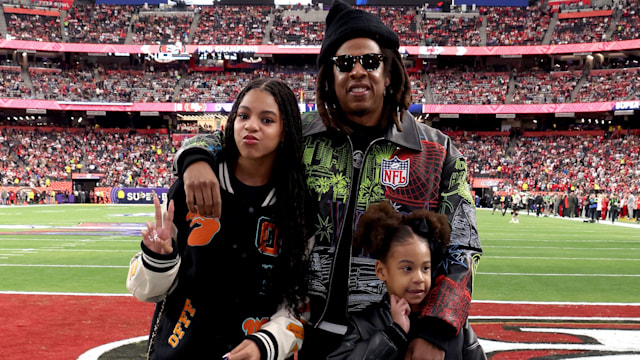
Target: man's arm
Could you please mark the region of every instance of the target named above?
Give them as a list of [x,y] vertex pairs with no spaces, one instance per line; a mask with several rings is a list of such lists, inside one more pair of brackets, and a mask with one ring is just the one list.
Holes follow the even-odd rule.
[[449,246],[441,254],[441,260],[435,270],[434,282],[426,300],[426,304],[422,311],[416,335],[445,350],[448,341],[459,333],[467,320],[470,306],[474,272],[482,252],[477,230],[475,206],[467,182],[467,165],[465,160],[449,140],[447,146],[447,156],[441,178],[439,212],[447,215],[452,228]]
[[184,141],[181,147],[174,157],[173,168],[173,172],[183,179],[187,206],[190,211],[205,216],[219,217],[221,214],[221,200],[218,180],[213,170],[216,157],[221,152],[223,141],[222,132],[217,132],[213,134],[203,135],[197,135]]

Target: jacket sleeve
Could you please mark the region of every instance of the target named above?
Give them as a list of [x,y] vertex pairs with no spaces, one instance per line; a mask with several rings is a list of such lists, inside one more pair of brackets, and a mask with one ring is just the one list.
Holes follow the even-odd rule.
[[[261,359],[274,360],[272,359],[283,360],[292,356],[301,349],[304,339],[304,325],[310,320],[310,300],[306,298],[299,305],[299,317],[291,312],[289,304],[285,302],[279,306],[277,312],[255,333],[247,336],[247,339],[254,341],[260,350],[261,354]],[[308,258],[314,243],[315,239],[312,235],[307,241],[307,249],[305,255]]]
[[468,318],[472,292],[473,276],[482,252],[477,229],[475,203],[471,195],[467,181],[467,166],[466,161],[447,137],[447,154],[441,178],[439,212],[447,216],[452,229],[450,243],[440,254],[436,254],[439,258],[435,270],[433,283],[416,328],[416,335],[444,349],[448,340],[459,333]]
[[[167,294],[171,291],[176,282],[176,278],[180,267],[181,259],[176,241],[178,232],[175,222],[172,225],[173,253],[164,255],[158,254],[152,251],[141,241],[141,251],[136,254],[130,261],[129,271],[126,282],[126,286],[129,292],[141,301],[150,302],[158,302]],[[162,211],[166,213],[166,206]]]
[[131,260],[126,284],[128,291],[138,299],[147,302],[158,302],[168,293],[169,293],[177,275],[180,264],[180,258],[177,251],[177,246],[174,245],[174,250],[172,254],[164,255],[155,254],[141,243],[142,251],[138,252]]
[[191,164],[198,161],[207,161],[213,168],[215,161],[216,155],[221,151],[223,143],[223,133],[220,131],[216,131],[215,133],[211,134],[196,135],[184,141],[182,145],[174,157],[172,168],[173,173],[181,177],[183,174],[185,169]]
[[301,348],[304,338],[304,331],[303,324],[309,319],[308,306],[308,299],[306,302],[300,306],[301,316],[296,316],[291,312],[287,303],[281,304],[275,314],[255,333],[247,336],[247,338],[255,343],[260,350],[261,355],[260,358],[267,360],[283,360],[292,356]]
[[[400,354],[404,354],[408,342],[407,335],[398,324],[393,323],[382,330],[375,329],[372,325],[368,324],[362,327],[358,326],[358,321],[350,317],[349,328],[342,341],[341,345],[332,353],[328,357],[329,360],[367,360],[390,359],[396,359]],[[366,329],[372,330],[370,334],[366,334]]]

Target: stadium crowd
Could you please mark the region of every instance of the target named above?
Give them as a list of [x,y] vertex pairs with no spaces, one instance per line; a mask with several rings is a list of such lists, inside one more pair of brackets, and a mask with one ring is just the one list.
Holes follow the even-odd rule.
[[[252,71],[200,72],[194,71],[148,69],[122,70],[110,70],[100,67],[93,68],[77,67],[65,70],[55,69],[31,68],[29,74],[32,87],[28,86],[19,71],[3,69],[0,75],[0,96],[10,98],[28,98],[52,100],[130,102],[171,102],[175,100],[194,102],[231,102],[243,82],[262,74],[286,79],[299,95],[304,93],[304,102],[314,102],[315,74],[313,70],[301,71],[294,67],[279,66],[272,71],[267,67]],[[430,69],[426,74],[419,72],[411,74],[413,103],[468,104],[527,104],[609,101],[616,99],[627,99],[639,95],[638,67],[584,72],[578,70],[551,72],[540,70],[524,70],[513,76],[504,71],[478,71],[461,67],[453,67],[442,69]],[[509,96],[509,86],[513,83],[513,93]],[[583,78],[583,84],[577,89],[578,82]],[[183,76],[185,81],[178,84]]]
[[165,136],[99,131],[70,132],[55,130],[23,130],[19,128],[3,128],[0,133],[0,186],[48,187],[52,181],[70,181],[72,172],[83,173],[87,172],[105,174],[96,186],[114,187],[118,186],[135,187],[169,187],[173,180],[170,165],[175,148],[169,139]]
[[553,192],[573,190],[589,191],[595,189],[611,192],[640,191],[640,137],[636,135],[624,136],[569,136],[521,137],[510,141],[510,137],[485,137],[455,136],[453,139],[467,159],[471,173],[476,177],[488,177],[505,179],[500,187],[505,190]]
[[[514,140],[506,136],[491,137],[453,135],[452,139],[467,158],[471,174],[475,177],[501,178],[504,182],[500,185],[503,190],[546,192],[564,192],[568,190],[588,191],[594,189],[613,192],[640,192],[640,135],[614,136],[576,136],[520,137]],[[92,172],[105,174],[98,186],[161,187],[170,185],[173,176],[170,172],[170,162],[177,146],[166,136],[97,131],[84,131],[77,133],[58,131],[23,130],[19,128],[4,128],[0,133],[0,181],[2,186],[46,186],[48,181],[69,181],[73,172]]]
[[237,6],[217,6],[213,7],[204,7],[199,9],[200,19],[191,39],[191,43],[196,44],[242,44],[253,45],[262,43],[268,18],[270,12],[270,8],[265,6],[241,7]]
[[[172,9],[153,9],[148,6],[92,5],[74,1],[64,18],[37,14],[5,12],[8,34],[16,39],[82,43],[95,43],[172,44],[176,42],[200,44],[279,44],[300,45],[319,44],[323,38],[325,10],[314,6],[301,7],[296,11],[288,12],[282,8],[270,6],[244,6],[238,5],[192,6],[176,11]],[[527,7],[481,7],[474,11],[443,13],[421,8],[362,6],[365,11],[375,12],[388,26],[399,33],[403,45],[477,46],[542,45],[549,31],[552,44],[561,44],[634,39],[639,32],[638,0],[615,1],[618,7],[611,9],[612,2],[605,6],[611,13],[603,16],[579,15],[584,17],[562,18],[552,27],[552,11],[546,1],[534,1]],[[568,7],[560,12],[576,11]]]

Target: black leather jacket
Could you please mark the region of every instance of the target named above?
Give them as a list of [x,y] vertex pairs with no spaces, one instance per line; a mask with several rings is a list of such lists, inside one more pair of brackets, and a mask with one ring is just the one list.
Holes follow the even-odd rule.
[[[408,343],[415,336],[411,331],[408,335],[398,324],[393,322],[390,310],[388,295],[385,295],[382,301],[370,306],[362,312],[349,317],[349,329],[343,340],[342,344],[327,359],[332,360],[355,360],[404,359]],[[447,343],[445,349],[445,360],[485,360],[486,356],[473,330],[467,323],[460,334]],[[412,325],[416,322],[412,319]]]

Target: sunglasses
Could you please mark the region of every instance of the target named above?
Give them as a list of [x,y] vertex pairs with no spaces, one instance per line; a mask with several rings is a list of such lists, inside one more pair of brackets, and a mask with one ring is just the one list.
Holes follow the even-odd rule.
[[381,62],[385,57],[381,54],[369,53],[367,54],[354,56],[352,55],[345,55],[335,56],[330,59],[335,63],[335,64],[339,72],[350,72],[355,66],[357,60],[367,72],[374,71],[379,68]]

